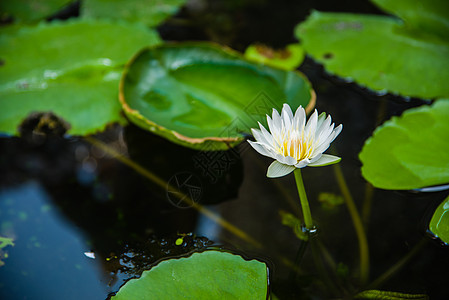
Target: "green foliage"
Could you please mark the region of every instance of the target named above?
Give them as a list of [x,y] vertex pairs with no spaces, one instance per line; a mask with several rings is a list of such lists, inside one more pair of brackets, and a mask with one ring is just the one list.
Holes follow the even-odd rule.
[[[323,64],[328,72],[342,77],[349,81],[355,81],[378,92],[389,92],[409,96],[425,98],[439,98],[449,96],[449,87],[446,83],[449,79],[449,41],[438,37],[447,33],[449,21],[447,17],[447,1],[422,1],[418,4],[413,1],[388,1],[388,9],[406,19],[406,24],[397,18],[386,16],[313,12],[308,19],[296,28],[296,34],[307,53],[311,55],[319,62]],[[428,14],[422,14],[427,11],[445,11],[442,15]],[[387,1],[376,1],[381,3],[387,7]]]
[[297,237],[301,240],[308,240],[308,236],[302,229],[302,225],[301,220],[296,217],[292,214],[282,210],[280,211],[279,211],[281,218],[282,224],[291,228],[296,236]]
[[73,0],[38,0],[40,1],[32,0],[4,0],[0,2],[0,17],[4,18],[7,17],[13,17],[15,22],[32,23],[40,20],[50,16],[56,13]]
[[430,222],[429,226],[429,230],[437,237],[441,239],[444,243],[449,244],[449,197],[447,197],[438,207],[435,211]]
[[292,44],[288,45],[285,49],[275,50],[263,45],[255,44],[248,47],[245,52],[245,58],[252,61],[261,63],[270,66],[290,71],[291,70],[295,70],[303,61],[305,57],[305,53],[301,45],[297,44]]
[[4,265],[4,263],[2,260],[3,258],[7,258],[8,257],[7,253],[4,253],[3,248],[7,247],[8,246],[14,246],[14,239],[0,236],[0,267]]
[[101,130],[109,123],[126,121],[120,114],[121,108],[118,98],[118,84],[124,64],[136,51],[145,46],[157,44],[160,40],[156,32],[149,30],[142,25],[101,21],[74,21],[45,23],[35,27],[26,27],[0,35],[0,56],[2,63],[0,70],[0,132],[16,135],[18,125],[32,112],[51,111],[72,125],[69,133],[82,135]]
[[168,17],[176,13],[181,6],[185,4],[186,0],[83,0],[81,6],[81,16],[88,18],[96,18],[124,20],[131,22],[141,22],[149,26],[156,26],[162,22]]
[[402,19],[407,27],[415,31],[420,31],[427,34],[434,35],[447,41],[447,37],[449,36],[449,1],[445,0],[428,0],[424,1],[420,0],[371,0],[378,6],[385,11],[397,16]]
[[318,200],[322,205],[323,209],[331,210],[340,205],[344,204],[344,200],[342,196],[331,193],[330,193],[323,192],[318,195]]
[[376,187],[386,189],[412,189],[441,184],[449,183],[449,153],[447,149],[449,138],[449,98],[436,101],[432,106],[425,106],[408,110],[400,117],[394,117],[376,129],[373,136],[367,140],[359,156],[363,164],[362,173],[365,178]]
[[143,50],[131,61],[122,78],[120,94],[124,110],[130,120],[143,128],[154,132],[170,140],[189,147],[213,150],[225,149],[243,140],[242,133],[250,133],[250,127],[257,127],[257,120],[266,124],[266,114],[271,114],[273,108],[281,109],[283,103],[288,103],[293,107],[314,105],[314,93],[307,79],[299,72],[289,72],[246,61],[240,54],[214,44],[204,43],[180,43],[178,44],[168,44]]
[[423,300],[428,299],[428,296],[423,294],[408,294],[396,292],[387,291],[373,290],[367,290],[361,292],[355,296],[355,299],[366,299],[387,300],[403,300],[408,299]]
[[218,251],[206,251],[201,253],[195,253],[186,258],[171,259],[163,261],[148,271],[144,271],[140,279],[133,279],[127,282],[111,300],[134,299],[208,299],[266,299],[268,291],[268,278],[267,267],[264,263],[254,260],[245,260],[240,256]]

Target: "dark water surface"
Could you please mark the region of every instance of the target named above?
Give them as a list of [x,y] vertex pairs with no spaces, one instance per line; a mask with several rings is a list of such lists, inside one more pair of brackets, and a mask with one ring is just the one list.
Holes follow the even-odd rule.
[[[237,150],[218,155],[182,148],[129,124],[125,129],[114,125],[94,138],[103,142],[111,149],[151,172],[162,180],[178,186],[192,198],[246,233],[261,246],[241,239],[175,197],[167,186],[161,186],[82,138],[70,137],[26,135],[22,138],[0,138],[0,236],[13,238],[15,246],[4,247],[1,257],[5,265],[0,268],[0,299],[106,299],[109,293],[116,292],[126,279],[136,276],[160,259],[179,255],[214,245],[221,245],[236,252],[265,261],[270,266],[272,290],[282,299],[296,299],[312,295],[320,299],[341,298],[357,290],[359,257],[357,237],[345,204],[328,209],[318,201],[320,192],[341,194],[332,167],[304,168],[303,175],[314,219],[319,229],[315,245],[308,248],[301,263],[302,274],[292,281],[287,261],[293,262],[300,243],[289,228],[281,224],[279,210],[298,212],[299,201],[292,175],[276,180],[265,178],[265,172],[271,160],[260,156],[244,142]],[[449,250],[427,236],[427,225],[433,211],[448,193],[420,193],[372,190],[371,205],[366,205],[366,183],[359,172],[361,164],[357,156],[364,142],[380,122],[424,102],[389,96],[377,96],[353,84],[346,84],[326,75],[320,66],[307,59],[300,69],[309,77],[317,94],[317,109],[331,114],[335,122],[345,127],[331,149],[342,157],[340,165],[357,207],[365,216],[371,263],[370,282],[382,274],[414,249],[416,253],[399,271],[377,288],[401,292],[428,294],[431,299],[449,299]],[[214,40],[240,50],[253,42],[264,42],[272,46],[282,46],[293,41],[293,27],[305,18],[311,8],[320,10],[380,13],[366,1],[261,1],[249,1],[245,4],[211,1],[207,11],[196,8],[184,9],[178,17],[190,20],[191,28],[169,23],[160,27],[161,36],[168,40],[203,39]],[[336,278],[322,253],[323,247],[332,258],[338,272]],[[188,234],[179,247],[174,241],[184,234]],[[323,262],[325,276],[318,266]],[[331,290],[336,283],[344,287]],[[319,252],[318,265],[314,254]]]

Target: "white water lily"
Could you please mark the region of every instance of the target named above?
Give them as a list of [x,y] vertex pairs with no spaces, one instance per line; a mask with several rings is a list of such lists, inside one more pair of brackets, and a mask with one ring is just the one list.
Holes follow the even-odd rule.
[[300,106],[293,115],[291,108],[288,104],[284,104],[280,116],[276,109],[273,109],[272,118],[267,115],[267,121],[270,132],[265,129],[264,126],[259,123],[260,130],[256,129],[251,129],[256,142],[248,141],[255,150],[261,154],[276,159],[268,168],[267,176],[272,178],[284,176],[290,173],[297,168],[302,168],[308,166],[324,166],[339,162],[341,158],[323,153],[342,130],[342,124],[335,128],[330,115],[326,117],[325,113],[318,115],[317,110],[312,114],[306,124],[306,114],[304,109]]

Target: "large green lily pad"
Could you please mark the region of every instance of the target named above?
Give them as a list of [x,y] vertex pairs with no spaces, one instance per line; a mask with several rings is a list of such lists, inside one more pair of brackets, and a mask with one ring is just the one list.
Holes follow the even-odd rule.
[[8,0],[0,1],[0,17],[4,18],[7,17],[13,17],[15,22],[22,22],[26,23],[35,22],[50,16],[54,14],[60,10],[74,0]]
[[67,22],[55,22],[48,24],[43,23],[36,27],[25,27],[9,34],[1,34],[0,39],[0,117],[0,133],[16,134],[18,125],[32,112],[44,112],[51,111],[72,125],[69,133],[82,135],[101,130],[109,123],[126,121],[121,115],[121,108],[118,98],[118,87],[121,73],[127,60],[140,49],[160,42],[158,34],[142,25],[132,25],[125,23],[113,23],[105,21],[71,21]]
[[[328,72],[358,83],[381,93],[387,92],[409,96],[424,98],[439,98],[449,96],[449,85],[445,84],[449,81],[449,41],[437,38],[430,33],[414,30],[409,26],[405,26],[401,20],[387,16],[346,14],[342,13],[324,13],[314,11],[308,19],[296,28],[296,35],[301,41],[303,47],[314,59],[323,64]],[[426,6],[427,1],[423,1],[418,5],[414,6],[416,13],[422,13],[421,8]],[[410,22],[415,20],[410,17]]]
[[257,121],[266,123],[266,114],[271,114],[272,108],[281,109],[283,103],[288,103],[291,107],[308,106],[309,111],[313,106],[315,98],[314,93],[307,79],[300,72],[286,71],[247,61],[238,53],[214,44],[204,43],[181,43],[163,45],[146,49],[133,58],[126,69],[122,78],[120,90],[120,97],[125,113],[131,121],[145,129],[149,130],[177,143],[193,148],[215,150],[225,149],[243,140],[242,133],[250,133],[250,127],[257,127]]
[[372,0],[375,4],[385,11],[397,16],[403,20],[407,26],[414,30],[418,30],[424,33],[432,34],[446,40],[449,35],[449,1],[445,0],[428,0],[424,1],[420,0]]
[[195,253],[191,256],[186,258],[172,259],[163,261],[148,271],[144,271],[140,279],[133,279],[127,282],[111,300],[140,299],[194,299],[198,300],[205,299],[266,299],[268,291],[268,277],[267,266],[263,263],[256,260],[245,260],[240,256],[218,251],[207,251],[200,253]]
[[149,26],[156,26],[170,16],[176,13],[187,0],[84,0],[81,4],[81,15],[87,18],[120,19],[132,22],[141,22]]
[[438,207],[435,211],[430,222],[429,226],[429,230],[437,237],[441,239],[444,243],[449,244],[449,197],[447,197]]
[[403,190],[449,183],[449,123],[448,119],[449,113],[449,99],[442,99],[431,105],[408,110],[401,117],[394,117],[376,129],[372,137],[367,140],[359,156],[363,164],[362,169],[363,176],[377,188]]

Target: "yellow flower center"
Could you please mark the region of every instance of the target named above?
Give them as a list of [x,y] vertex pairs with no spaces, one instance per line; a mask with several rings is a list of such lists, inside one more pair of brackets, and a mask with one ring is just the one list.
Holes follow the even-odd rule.
[[302,134],[297,133],[299,132],[290,132],[286,135],[285,135],[278,140],[280,147],[276,149],[281,155],[286,156],[290,156],[294,158],[298,161],[300,161],[306,158],[310,158],[313,149],[312,148],[313,143],[311,138],[307,138]]

